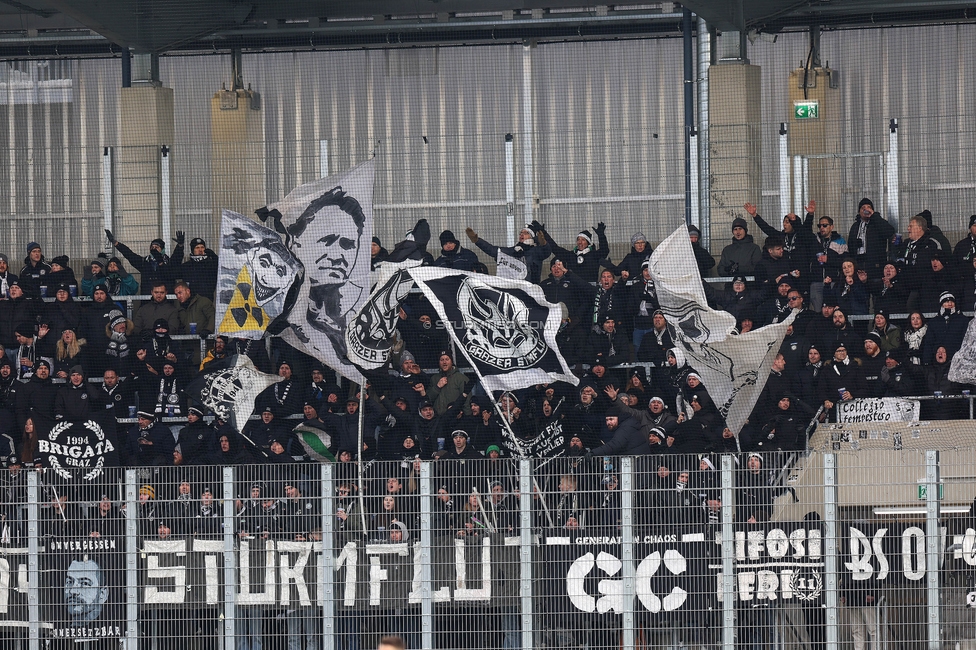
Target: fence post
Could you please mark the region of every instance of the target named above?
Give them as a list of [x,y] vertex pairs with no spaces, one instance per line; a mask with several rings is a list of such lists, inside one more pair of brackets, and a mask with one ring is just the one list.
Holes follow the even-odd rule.
[[432,573],[431,496],[432,498],[431,466],[429,462],[421,462],[420,485],[421,531],[420,544],[421,566],[421,639],[423,648],[433,648],[433,604]]
[[532,595],[532,545],[533,541],[532,528],[532,492],[531,461],[527,459],[520,459],[519,465],[520,517],[520,574],[522,650],[532,650],[533,646]]
[[40,617],[39,594],[39,506],[38,472],[30,471],[27,475],[27,481],[28,501],[27,505],[28,523],[28,606],[29,628],[29,650],[40,650]]
[[823,455],[824,461],[824,517],[825,537],[824,541],[825,563],[825,602],[826,644],[827,650],[837,650],[839,641],[838,600],[838,579],[837,498],[836,455],[832,453],[827,453]]
[[735,504],[733,486],[733,456],[727,454],[722,456],[721,485],[721,546],[722,568],[722,606],[723,612],[722,635],[722,645],[725,650],[733,650],[735,643],[735,610],[736,600],[734,566],[734,543],[732,522]]
[[621,459],[621,487],[622,533],[623,609],[623,648],[635,648],[635,617],[634,606],[636,586],[636,568],[634,554],[633,511],[633,458],[628,456]]
[[139,640],[138,620],[139,604],[138,575],[138,508],[137,475],[135,469],[127,469],[125,473],[125,540],[126,558],[125,562],[126,582],[126,639],[125,644],[126,650],[138,650]]
[[223,532],[224,548],[224,626],[223,633],[225,650],[232,650],[236,647],[235,640],[237,576],[237,559],[235,553],[235,494],[234,467],[223,467],[223,504],[224,528]]
[[335,644],[335,609],[334,594],[335,572],[334,508],[333,469],[331,463],[322,463],[321,467],[320,482],[321,507],[322,553],[321,558],[322,568],[319,574],[319,596],[322,603],[323,631],[323,648],[333,648]]
[[941,556],[940,485],[940,455],[938,450],[926,450],[926,532],[925,539],[927,607],[928,631],[928,649],[937,650],[941,647],[940,629],[939,569]]

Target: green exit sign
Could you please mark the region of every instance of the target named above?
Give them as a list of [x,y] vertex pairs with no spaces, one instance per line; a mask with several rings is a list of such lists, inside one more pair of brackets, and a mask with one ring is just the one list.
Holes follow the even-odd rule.
[[808,101],[798,101],[794,102],[794,119],[798,120],[815,119],[819,119],[819,101],[815,100],[810,100]]
[[[927,484],[919,484],[917,487],[917,494],[919,500],[925,500],[927,497]],[[939,500],[943,500],[944,496],[944,483],[939,483]]]

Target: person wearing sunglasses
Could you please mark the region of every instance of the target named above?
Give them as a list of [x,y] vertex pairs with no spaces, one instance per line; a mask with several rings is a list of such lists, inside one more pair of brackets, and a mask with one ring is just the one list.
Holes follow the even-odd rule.
[[824,279],[830,277],[839,277],[841,257],[849,251],[845,238],[834,230],[834,222],[831,217],[824,215],[817,220],[817,245],[814,250],[813,258],[810,263],[810,298],[811,308],[815,311],[819,311],[823,304]]

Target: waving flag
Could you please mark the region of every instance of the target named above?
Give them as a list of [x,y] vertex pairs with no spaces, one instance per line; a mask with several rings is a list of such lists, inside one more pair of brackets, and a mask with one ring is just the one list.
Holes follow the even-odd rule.
[[322,362],[350,380],[362,383],[360,370],[347,358],[346,330],[369,296],[370,246],[373,230],[373,188],[375,164],[370,160],[347,171],[294,188],[282,201],[258,210],[259,217],[274,224],[274,230],[282,235],[285,244],[304,271],[292,294],[294,301],[280,322],[284,327],[280,335],[287,343]]
[[688,363],[701,377],[704,384],[730,429],[737,434],[745,423],[764,387],[773,361],[789,326],[795,318],[795,312],[781,322],[742,334],[735,333],[735,318],[729,313],[712,309],[707,306],[687,227],[682,226],[660,244],[651,256],[650,271],[656,287],[660,304],[671,329],[676,346],[683,350]]
[[556,345],[555,338],[561,319],[560,306],[547,302],[540,287],[525,281],[431,267],[410,269],[410,274],[438,313],[456,347],[475,369],[486,390],[514,390],[542,383],[566,381],[575,385],[579,381],[570,371]]
[[294,283],[301,275],[301,266],[285,245],[279,233],[243,215],[227,210],[222,210],[220,264],[216,297],[216,332],[236,338],[261,339],[270,323],[284,312],[287,296]]
[[230,423],[239,434],[255,409],[255,398],[266,388],[282,380],[282,377],[261,372],[255,368],[251,360],[245,355],[234,355],[209,363],[205,367],[204,372],[190,383],[186,390],[187,396],[195,399],[212,411],[220,420]]
[[388,361],[391,355],[399,314],[400,304],[414,286],[414,282],[409,272],[410,268],[419,266],[420,260],[409,260],[399,263],[386,262],[380,265],[378,279],[369,297],[355,315],[345,333],[348,359],[360,368],[367,369],[377,369],[383,367]]

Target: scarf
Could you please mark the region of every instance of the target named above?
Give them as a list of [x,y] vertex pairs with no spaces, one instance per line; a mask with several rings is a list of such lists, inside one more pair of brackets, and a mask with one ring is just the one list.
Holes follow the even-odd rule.
[[160,379],[158,394],[155,409],[155,414],[162,414],[165,408],[169,417],[182,415],[179,403],[182,388],[177,386],[177,381],[175,375],[168,377],[164,375]]
[[130,352],[125,333],[113,332],[106,350],[106,354],[118,358],[125,358]]
[[861,243],[856,253],[859,255],[864,255],[866,252],[866,233],[868,222],[860,219],[859,225],[858,232],[857,236]]
[[609,289],[604,289],[600,287],[597,292],[594,299],[594,304],[592,320],[593,322],[593,331],[597,332],[601,330],[600,323],[605,319],[605,315],[613,310],[613,288]]

